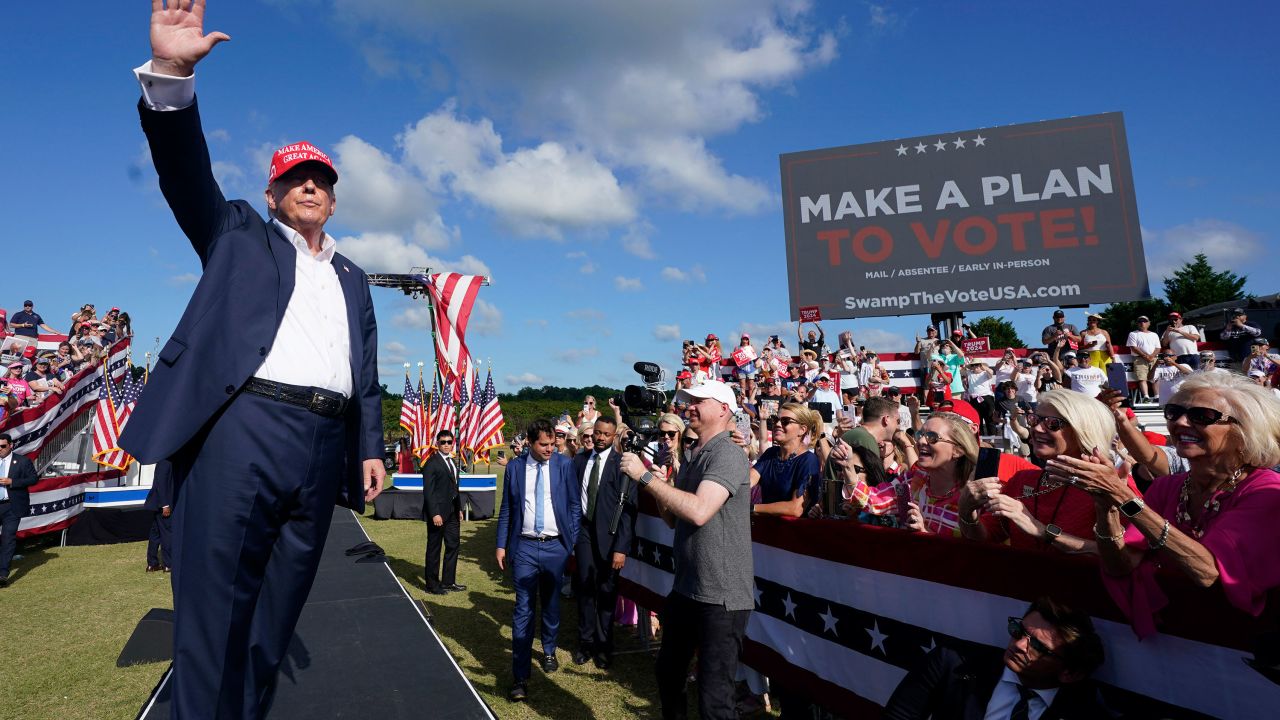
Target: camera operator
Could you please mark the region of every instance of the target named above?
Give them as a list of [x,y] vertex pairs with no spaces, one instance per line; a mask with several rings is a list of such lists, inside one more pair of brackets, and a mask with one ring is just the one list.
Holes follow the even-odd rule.
[[623,454],[620,470],[657,499],[664,520],[674,529],[675,580],[663,610],[664,637],[657,661],[657,677],[664,718],[686,717],[685,681],[689,664],[696,649],[698,660],[698,706],[702,719],[737,718],[734,680],[749,614],[754,604],[750,525],[750,469],[745,453],[731,438],[737,405],[733,392],[724,383],[709,383],[676,392],[675,401],[686,404],[688,425],[701,439],[697,454],[682,466],[672,485],[662,480],[662,473],[650,472],[637,454]]

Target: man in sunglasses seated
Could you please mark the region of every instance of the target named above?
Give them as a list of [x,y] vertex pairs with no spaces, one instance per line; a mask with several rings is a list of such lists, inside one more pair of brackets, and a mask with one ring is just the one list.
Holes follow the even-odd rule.
[[1034,601],[1021,618],[1011,617],[1006,621],[1010,640],[1001,657],[994,648],[967,643],[964,647],[942,644],[927,653],[920,665],[908,673],[895,690],[885,707],[884,718],[899,720],[932,718],[936,720],[965,719],[1052,720],[1060,718],[1108,718],[1113,716],[1098,699],[1097,688],[1088,678],[1104,661],[1104,648],[1089,616],[1045,597]]

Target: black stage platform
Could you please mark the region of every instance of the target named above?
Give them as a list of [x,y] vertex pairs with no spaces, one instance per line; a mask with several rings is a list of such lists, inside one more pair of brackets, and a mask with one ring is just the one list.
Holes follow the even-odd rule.
[[[274,720],[329,718],[392,718],[489,719],[497,718],[471,686],[426,619],[384,562],[358,563],[344,551],[369,539],[350,511],[337,508],[314,585],[297,626],[288,657],[281,669],[276,699],[268,717]],[[169,720],[168,671],[138,717],[145,720]]]

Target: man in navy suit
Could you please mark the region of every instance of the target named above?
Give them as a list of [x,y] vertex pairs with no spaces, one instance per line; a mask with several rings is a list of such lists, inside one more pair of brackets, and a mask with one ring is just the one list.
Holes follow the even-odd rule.
[[168,461],[161,461],[154,466],[152,485],[144,502],[143,508],[154,513],[148,540],[147,553],[147,572],[165,571],[170,573],[172,566],[172,525],[173,481],[172,464]]
[[153,59],[135,71],[143,93],[139,111],[164,196],[201,262],[203,274],[173,334],[158,354],[158,362],[121,439],[121,445],[144,464],[171,460],[175,489],[173,524],[174,662],[158,690],[170,685],[173,718],[261,718],[269,710],[280,665],[313,582],[336,502],[359,511],[380,492],[384,476],[380,393],[376,365],[376,324],[365,272],[339,253],[323,226],[335,210],[336,171],[326,155],[306,142],[283,147],[273,156],[264,197],[271,218],[265,221],[246,201],[226,201],[214,178],[195,100],[193,69],[226,34],[203,32],[204,1],[169,4],[155,0],[150,28]]
[[579,453],[574,459],[575,476],[581,489],[582,525],[575,545],[576,571],[574,576],[579,613],[579,647],[573,656],[574,664],[583,665],[590,659],[601,669],[608,669],[611,663],[613,648],[613,624],[616,604],[618,575],[632,549],[636,511],[634,486],[619,472],[620,454],[612,447],[617,431],[615,418],[600,416],[594,423],[592,452]]
[[21,519],[27,515],[29,507],[29,488],[37,482],[38,477],[33,464],[27,457],[13,452],[13,442],[9,434],[0,434],[0,588],[7,587],[11,562],[16,550],[16,535]]
[[570,459],[555,451],[555,431],[550,421],[539,419],[530,424],[527,433],[529,452],[508,463],[505,470],[503,496],[498,518],[496,560],[500,569],[505,570],[510,556],[516,594],[513,615],[513,685],[508,697],[514,701],[526,700],[532,653],[534,603],[541,603],[541,625],[542,667],[545,673],[555,672],[559,666],[555,654],[558,629],[561,579],[581,522],[580,494]]

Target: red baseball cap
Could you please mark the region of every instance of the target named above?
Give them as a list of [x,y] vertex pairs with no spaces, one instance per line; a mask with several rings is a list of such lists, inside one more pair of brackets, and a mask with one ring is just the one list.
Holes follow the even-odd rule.
[[273,154],[269,171],[268,185],[298,165],[308,162],[314,162],[324,166],[328,171],[330,183],[336,184],[338,177],[337,171],[330,160],[329,156],[309,142],[301,141],[279,148]]
[[952,407],[951,411],[962,416],[972,427],[976,435],[979,431],[980,417],[974,406],[968,402],[960,399],[953,399],[951,402]]

